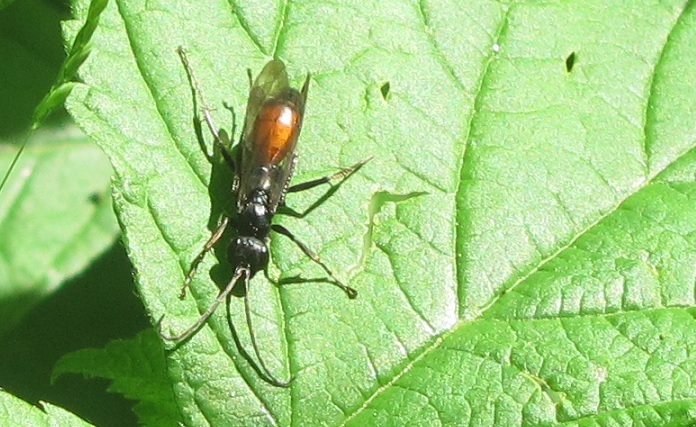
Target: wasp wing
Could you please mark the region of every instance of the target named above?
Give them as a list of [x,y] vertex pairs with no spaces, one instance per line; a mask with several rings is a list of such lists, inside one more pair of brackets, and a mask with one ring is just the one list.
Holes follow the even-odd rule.
[[[283,200],[288,183],[292,175],[296,158],[294,151],[301,127],[309,80],[309,75],[301,91],[290,88],[287,74],[284,63],[278,59],[268,62],[252,84],[250,90],[244,128],[242,133],[241,150],[241,163],[239,181],[238,205],[240,209],[245,203],[250,191],[260,188],[267,189],[269,196],[269,209],[274,213],[279,203]],[[259,138],[256,134],[257,119],[261,113],[264,107],[275,103],[280,103],[289,107],[297,117],[297,122],[293,125],[295,129],[290,139],[283,143],[282,154],[269,156],[268,139]]]
[[254,123],[264,103],[278,94],[289,88],[288,77],[284,63],[281,60],[275,59],[268,62],[256,78],[251,86],[249,93],[243,137],[244,145],[249,146],[249,151],[253,151],[253,146],[254,141],[250,137],[253,131]]
[[277,166],[278,177],[272,183],[270,202],[270,208],[274,213],[279,204],[284,202],[285,196],[291,179],[294,172],[297,159],[295,152],[296,145],[301,131],[304,115],[305,106],[309,83],[310,76],[308,73],[300,93],[293,89],[292,101],[299,116],[299,120],[297,124],[297,129],[291,142],[291,146],[285,156]]

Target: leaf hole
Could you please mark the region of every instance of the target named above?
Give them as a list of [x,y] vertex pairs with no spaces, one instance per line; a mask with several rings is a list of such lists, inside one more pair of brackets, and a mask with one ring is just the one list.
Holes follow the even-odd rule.
[[382,95],[383,99],[387,100],[387,97],[390,92],[390,82],[386,82],[380,87],[380,91]]
[[565,62],[566,70],[569,74],[573,69],[576,61],[576,55],[575,51],[573,51],[566,57]]
[[103,195],[97,192],[93,192],[87,196],[89,197],[87,198],[90,203],[94,205],[98,205],[102,203],[103,199]]

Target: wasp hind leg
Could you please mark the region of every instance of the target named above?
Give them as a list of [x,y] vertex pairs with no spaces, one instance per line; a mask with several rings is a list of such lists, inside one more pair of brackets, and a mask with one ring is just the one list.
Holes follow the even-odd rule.
[[339,179],[341,180],[338,185],[372,159],[373,157],[371,156],[349,167],[343,168],[333,174],[321,178],[298,184],[288,187],[287,193],[298,192],[304,191],[318,186],[323,184],[327,184]]
[[309,257],[312,261],[321,266],[331,279],[330,284],[338,287],[345,292],[350,299],[353,299],[357,297],[357,292],[355,289],[344,284],[339,280],[322,260],[307,246],[302,242],[291,232],[286,228],[278,224],[272,224],[272,230],[288,238],[296,244],[305,255]]
[[300,192],[311,189],[323,184],[331,184],[333,181],[340,180],[337,184],[331,186],[329,190],[305,210],[302,212],[298,212],[286,206],[284,196],[281,203],[279,213],[298,218],[302,218],[318,207],[335,193],[346,180],[373,158],[369,157],[349,167],[341,169],[335,173],[321,178],[287,187],[286,193]]

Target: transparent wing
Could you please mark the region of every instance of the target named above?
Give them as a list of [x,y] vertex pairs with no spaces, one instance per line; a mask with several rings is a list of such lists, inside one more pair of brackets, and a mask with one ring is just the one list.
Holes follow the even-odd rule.
[[[278,94],[289,88],[288,77],[284,63],[281,60],[275,59],[267,63],[254,81],[250,89],[248,100],[245,123],[243,134],[243,140],[245,145],[249,145],[253,144],[250,134],[253,130],[253,126],[261,108],[266,101],[274,97]],[[253,151],[253,147],[250,146],[248,150]]]
[[273,182],[271,190],[270,206],[274,213],[278,205],[284,200],[287,188],[294,172],[297,156],[295,153],[295,149],[301,130],[304,114],[305,104],[309,85],[310,75],[307,75],[305,82],[299,94],[295,91],[298,96],[295,101],[299,112],[300,121],[291,147],[288,153],[278,166],[278,176]]
[[[245,203],[246,198],[250,191],[258,187],[264,178],[270,185],[270,208],[273,213],[278,204],[283,200],[286,188],[294,170],[294,166],[296,157],[294,151],[301,127],[308,87],[309,79],[309,74],[300,92],[290,88],[287,73],[283,62],[276,59],[266,64],[251,86],[241,144],[241,165],[239,173],[240,182],[238,203],[240,207]],[[275,103],[290,106],[298,118],[292,137],[283,143],[282,155],[274,156],[269,156],[269,150],[268,139],[259,138],[255,131],[258,117],[264,107]]]

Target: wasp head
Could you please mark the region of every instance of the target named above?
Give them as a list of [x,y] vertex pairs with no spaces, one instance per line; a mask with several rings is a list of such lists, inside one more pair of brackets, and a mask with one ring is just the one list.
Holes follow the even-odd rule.
[[265,269],[269,261],[269,252],[266,243],[262,240],[255,237],[238,236],[234,238],[228,249],[228,260],[234,269],[241,268],[245,268],[249,270],[251,279],[257,272]]

